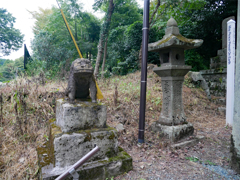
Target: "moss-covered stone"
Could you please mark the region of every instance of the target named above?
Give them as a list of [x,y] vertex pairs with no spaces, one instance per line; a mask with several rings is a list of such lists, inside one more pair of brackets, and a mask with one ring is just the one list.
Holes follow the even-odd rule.
[[100,135],[96,137],[101,140],[104,139],[104,136]]
[[[111,178],[127,172],[133,169],[131,156],[126,153],[123,149],[119,147],[119,152],[114,157],[103,160],[93,161],[95,162],[89,163],[85,163],[83,166],[79,168],[77,172],[80,176],[79,179],[90,180],[95,180],[100,179],[104,180],[107,178]],[[57,179],[58,175],[49,175],[49,176],[45,174],[43,177],[44,180],[52,180]],[[71,175],[65,179],[72,179]],[[59,176],[63,172],[62,170],[62,172],[58,172]],[[119,164],[119,166],[115,166],[115,164]],[[114,166],[111,165],[114,164]]]
[[87,135],[84,140],[84,142],[89,141],[93,140],[92,139],[92,137],[91,133],[87,133]]
[[38,161],[40,169],[45,166],[52,164],[54,165],[55,164],[54,149],[53,143],[54,139],[51,132],[51,128],[50,131],[50,133],[48,141],[45,142],[41,147],[37,147]]
[[106,155],[106,157],[110,158],[116,155],[116,153],[114,149],[113,148],[109,148],[105,155]]
[[[54,165],[55,163],[54,158],[55,160],[54,151],[54,147],[53,142],[55,137],[58,137],[64,134],[81,133],[87,134],[86,138],[84,139],[85,143],[86,141],[90,141],[92,140],[92,136],[91,133],[101,131],[110,131],[111,135],[110,135],[109,139],[111,139],[116,136],[115,135],[112,131],[117,131],[113,128],[108,126],[107,128],[98,128],[87,130],[82,130],[75,132],[68,133],[64,133],[62,132],[60,127],[55,124],[56,119],[50,119],[49,122],[50,126],[48,138],[48,142],[47,140],[42,146],[37,148],[38,157],[39,161],[39,168],[52,164]],[[101,140],[105,137],[103,136],[96,136]]]
[[60,128],[57,126],[55,124],[56,118],[55,120],[54,118],[49,120],[50,130],[49,128],[48,140],[46,140],[44,144],[40,147],[37,147],[38,161],[39,159],[38,163],[40,168],[51,164],[55,165],[54,148],[53,142],[54,140],[55,135],[62,133]]
[[194,43],[194,39],[190,39],[186,38],[180,34],[178,35],[172,35],[166,38],[161,40],[157,45],[159,45],[163,44],[167,42],[174,37],[178,37],[176,38],[183,42],[186,43],[193,44]]
[[111,135],[107,138],[110,139],[114,139],[116,137],[113,131],[111,131]]

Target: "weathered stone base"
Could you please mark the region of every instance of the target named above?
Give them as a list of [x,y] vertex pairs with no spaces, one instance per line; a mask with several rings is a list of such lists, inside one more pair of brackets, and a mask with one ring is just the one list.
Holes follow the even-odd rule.
[[54,148],[55,162],[55,166],[58,167],[65,167],[75,163],[78,160],[93,149],[96,144],[99,148],[100,146],[100,151],[95,155],[91,158],[88,160],[91,161],[103,159],[106,157],[111,157],[117,154],[118,152],[118,147],[117,134],[116,130],[109,128],[103,128],[103,129],[83,131],[77,132],[70,134],[63,134],[59,136],[55,136],[53,143]]
[[59,127],[52,122],[49,137],[49,141],[47,141],[43,147],[38,148],[38,156],[41,168],[49,164],[54,164],[54,167],[60,167],[58,168],[66,167],[75,163],[94,148],[95,144],[100,147],[100,151],[88,160],[91,161],[101,160],[106,158],[110,158],[114,156],[118,153],[118,149],[117,132],[114,128],[103,128],[77,131],[73,133],[63,133]]
[[173,126],[162,125],[158,122],[155,122],[151,125],[152,131],[157,132],[158,132],[160,137],[164,137],[168,139],[172,142],[175,142],[179,140],[188,136],[192,135],[194,131],[193,125],[190,123],[181,125],[177,125]]
[[[40,171],[39,175],[41,179],[47,180],[54,179],[67,170],[96,146],[97,146],[101,149],[94,155],[81,167],[77,170],[80,175],[79,179],[99,179],[99,180],[108,178],[127,172],[132,169],[132,158],[122,149],[118,147],[117,132],[114,128],[108,127],[106,125],[106,106],[96,103],[85,101],[85,102],[77,100],[73,103],[70,103],[62,98],[57,101],[56,112],[56,120],[54,119],[50,120],[49,140],[41,147],[37,148],[38,156],[38,160]],[[72,179],[70,176],[68,179]]]
[[235,148],[234,140],[233,142],[233,138],[231,135],[231,145],[230,149],[231,155],[231,165],[232,169],[233,169],[238,173],[240,174],[240,152],[236,150],[238,149]]
[[63,132],[71,132],[75,131],[80,130],[95,128],[105,128],[106,126],[106,114],[107,116],[106,106],[102,105],[98,103],[93,103],[89,101],[83,101],[76,99],[73,104],[64,99],[58,99],[56,105],[56,124],[60,127]]
[[81,130],[70,133],[66,133],[62,132],[60,127],[56,125],[54,120],[49,121],[51,124],[49,136],[49,140],[41,147],[37,148],[40,171],[40,179],[54,179],[70,167],[85,155],[93,149],[96,144],[100,149],[97,153],[86,162],[83,167],[79,169],[80,179],[105,179],[109,177],[115,176],[128,171],[132,169],[132,158],[122,149],[118,147],[117,135],[117,131],[113,128],[108,127],[106,128],[98,128],[87,130]]
[[[79,180],[81,179],[88,180],[105,180],[106,178],[110,178],[124,173],[129,171],[132,170],[132,158],[121,148],[119,148],[119,152],[116,156],[102,160],[94,161],[89,163],[85,163],[82,167],[80,167],[77,171],[79,175]],[[47,180],[53,180],[55,179],[70,167],[72,166],[70,166],[63,168],[54,168],[52,164],[51,164],[47,166],[46,166],[41,169],[41,175],[40,179]],[[71,179],[73,178],[69,175],[70,176],[66,179]]]

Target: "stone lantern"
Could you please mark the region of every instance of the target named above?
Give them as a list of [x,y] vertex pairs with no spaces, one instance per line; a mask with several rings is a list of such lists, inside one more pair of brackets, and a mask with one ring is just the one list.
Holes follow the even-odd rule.
[[182,86],[184,79],[184,77],[191,68],[191,66],[185,65],[184,58],[184,50],[189,49],[193,49],[198,47],[202,45],[203,40],[196,39],[188,39],[184,37],[179,33],[179,29],[176,21],[172,18],[170,18],[167,23],[167,27],[165,31],[165,36],[160,40],[156,42],[148,44],[148,51],[159,52],[161,67],[157,67],[153,69],[156,74],[161,77],[162,88],[163,94],[162,105],[162,109],[161,114],[157,122],[153,123],[152,128],[155,131],[159,131],[162,135],[166,135],[172,141],[176,141],[180,139],[185,136],[193,134],[194,129],[192,125],[186,121],[186,118],[182,102]]

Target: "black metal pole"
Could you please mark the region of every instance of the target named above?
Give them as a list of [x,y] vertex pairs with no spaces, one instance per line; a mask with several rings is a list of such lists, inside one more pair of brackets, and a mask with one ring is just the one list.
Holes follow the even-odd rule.
[[144,143],[144,138],[145,122],[145,118],[146,100],[146,95],[147,77],[147,65],[148,47],[148,40],[149,22],[149,0],[144,0],[144,5],[143,24],[142,51],[142,56],[141,75],[141,84],[140,103],[139,124],[139,131],[138,142],[140,143]]

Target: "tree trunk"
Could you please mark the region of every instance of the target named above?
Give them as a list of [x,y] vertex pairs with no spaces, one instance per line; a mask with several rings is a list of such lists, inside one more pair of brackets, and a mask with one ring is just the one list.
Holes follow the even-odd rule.
[[77,28],[76,18],[75,20],[75,40],[78,41]]
[[113,0],[109,0],[109,4],[108,11],[106,17],[106,19],[103,25],[102,26],[100,34],[100,37],[98,47],[98,52],[96,62],[94,73],[95,79],[96,79],[99,73],[99,67],[103,51],[103,45],[108,33],[110,26],[111,21],[111,17],[113,13],[114,9],[114,5]]
[[89,60],[91,60],[91,50],[89,53]]
[[[160,5],[160,0],[157,0],[157,4],[153,13],[151,16],[149,23],[149,32],[151,28],[151,27],[155,22],[153,20],[154,17],[157,12],[158,9]],[[139,52],[139,65],[138,63],[139,68],[141,68],[142,56],[142,45],[143,41],[141,44],[141,46]]]
[[102,68],[101,78],[103,79],[104,77],[104,73],[105,65],[107,54],[107,42],[108,38],[106,38],[104,50],[104,55],[103,59]]

